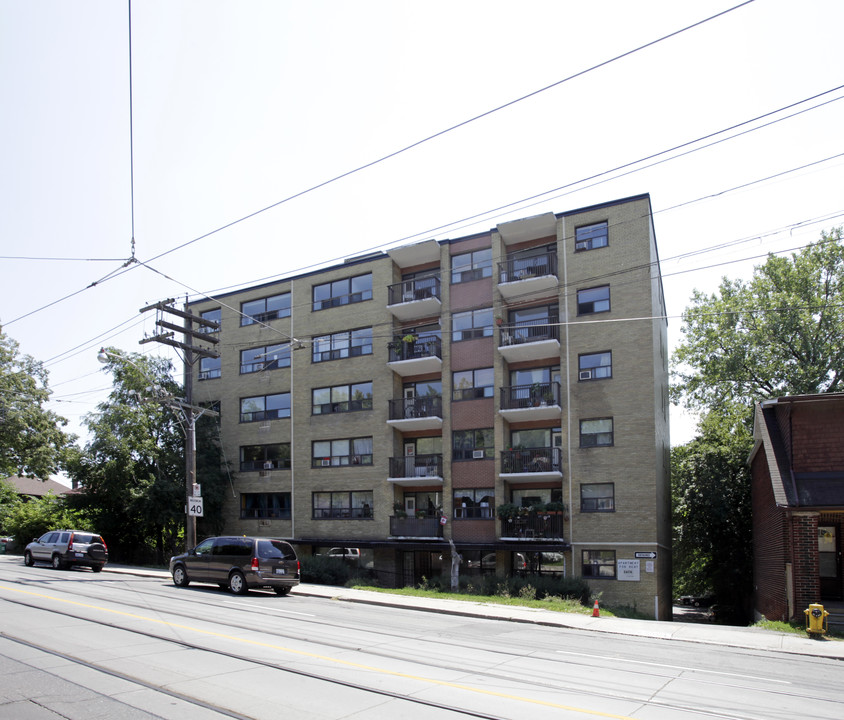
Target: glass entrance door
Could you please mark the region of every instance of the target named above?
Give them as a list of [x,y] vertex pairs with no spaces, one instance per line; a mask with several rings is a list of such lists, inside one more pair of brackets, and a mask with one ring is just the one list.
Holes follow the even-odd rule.
[[818,543],[819,561],[820,591],[822,599],[842,599],[843,594],[841,571],[841,556],[839,548],[839,527],[834,525],[823,525],[818,527]]

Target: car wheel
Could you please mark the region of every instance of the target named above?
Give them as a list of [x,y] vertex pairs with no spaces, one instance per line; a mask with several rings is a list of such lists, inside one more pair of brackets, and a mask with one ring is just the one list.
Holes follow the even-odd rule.
[[276,594],[280,596],[288,595],[291,589],[290,586],[277,586],[273,588]]
[[65,568],[65,564],[59,555],[56,554],[52,556],[51,564],[53,568],[57,570],[61,570]]
[[229,579],[229,588],[234,594],[243,595],[248,592],[248,587],[244,575],[238,571],[231,572]]
[[98,573],[102,571],[102,566],[98,565],[92,565],[91,568],[93,572]]
[[172,576],[174,584],[179,587],[185,587],[189,585],[190,581],[185,568],[181,565],[177,565],[173,570]]
[[26,566],[30,566],[30,567],[34,565],[34,559],[30,551],[26,550],[24,556],[24,562]]

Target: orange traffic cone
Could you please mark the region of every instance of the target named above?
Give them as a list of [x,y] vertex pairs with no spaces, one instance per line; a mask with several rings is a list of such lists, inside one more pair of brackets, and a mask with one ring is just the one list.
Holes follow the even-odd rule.
[[600,616],[598,600],[596,599],[594,603],[592,614],[592,617],[598,617]]

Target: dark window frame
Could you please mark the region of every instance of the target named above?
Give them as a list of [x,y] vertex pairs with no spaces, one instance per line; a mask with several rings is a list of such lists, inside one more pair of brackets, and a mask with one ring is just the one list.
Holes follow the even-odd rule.
[[[615,550],[596,550],[582,550],[581,559],[581,573],[583,577],[592,579],[613,580],[617,578],[617,562]],[[612,572],[606,572],[607,568]]]
[[[614,417],[598,417],[596,418],[589,418],[581,419],[579,423],[579,448],[611,447],[614,446]],[[597,422],[600,421],[609,421],[611,430],[607,431],[592,432],[584,433],[584,423]],[[600,442],[602,436],[609,435],[609,441]],[[594,438],[594,442],[588,440]]]
[[[452,432],[452,460],[456,462],[494,459],[494,428],[478,428],[466,430],[457,430]],[[483,451],[483,457],[475,457],[475,452]],[[490,444],[479,444],[479,440],[483,441],[485,439],[489,440]],[[489,434],[487,436],[479,435],[479,433]],[[461,447],[457,447],[459,439]]]
[[[313,346],[311,360],[313,364],[373,354],[372,326],[315,336],[312,339]],[[321,341],[328,344],[328,350],[318,350]],[[360,334],[356,339],[355,334],[363,331],[368,331],[368,337]],[[368,343],[359,343],[361,338],[368,340]]]
[[[457,520],[462,519],[493,519],[495,515],[495,490],[493,486],[483,488],[456,488],[452,490],[453,517]],[[463,504],[462,497],[469,500],[474,504]],[[461,503],[458,507],[458,495],[461,499]],[[486,499],[486,504],[482,505]]]
[[[312,415],[324,415],[338,413],[373,410],[372,380],[354,383],[347,383],[329,386],[324,386],[312,388]],[[369,385],[369,396],[356,401],[352,396],[354,387]],[[348,400],[335,402],[332,398],[334,390],[338,390],[343,388],[347,389]],[[317,404],[314,397],[317,391],[329,391],[329,402]]]
[[[474,281],[488,277],[492,278],[492,271],[493,265],[491,248],[481,248],[463,253],[457,253],[451,256],[450,260],[451,264],[451,284],[459,284]],[[454,270],[454,262],[456,258],[464,258],[468,256],[471,262],[462,270]],[[474,256],[481,253],[489,253],[489,259],[476,260]]]
[[[240,519],[275,519],[290,520],[292,515],[291,492],[242,492],[240,496]],[[287,502],[268,502],[272,498],[284,498]],[[254,499],[252,503],[247,508],[246,498]]]
[[[291,443],[259,443],[239,446],[239,467],[241,472],[281,469],[291,469]],[[261,449],[261,453],[255,452],[255,459],[244,460],[245,451],[251,449]],[[272,452],[270,448],[279,448],[279,453]],[[283,450],[286,446],[286,457]]]
[[[349,491],[312,491],[312,519],[319,520],[328,520],[349,519],[353,520],[364,519],[370,520],[374,518],[374,490],[351,490]],[[329,502],[328,507],[316,506],[316,499],[321,496],[329,496]],[[356,507],[354,495],[361,495],[368,496],[368,501]],[[335,503],[335,496],[341,500],[345,495],[348,502],[342,505]]]
[[[604,380],[612,378],[612,350],[578,354],[578,380],[586,382]],[[590,365],[584,366],[584,360],[588,358],[597,358],[605,355],[609,355],[609,364],[599,365]]]
[[[291,316],[291,291],[286,292],[242,302],[241,303],[241,313],[240,326],[242,327],[258,323],[265,323],[275,319]],[[245,311],[245,306],[257,304],[262,302],[264,307],[263,311],[251,314]],[[286,307],[283,301],[278,308],[269,310],[266,308],[271,301],[278,300],[286,297]]]
[[[291,415],[291,408],[292,402],[291,393],[289,392],[274,393],[256,396],[248,396],[240,398],[240,423],[260,422],[266,420],[289,418]],[[267,410],[267,400],[270,398],[286,396],[288,397],[287,409],[287,414],[279,414],[279,411],[284,411],[283,407],[275,409],[275,415],[271,414],[273,410]],[[243,407],[243,402],[251,400],[257,400],[259,399],[263,400],[263,410],[258,410],[244,414]],[[243,419],[246,414],[253,416],[260,416],[247,419]]]
[[200,358],[199,369],[197,380],[202,381],[221,377],[222,373],[221,366],[221,357],[213,358],[203,357]]
[[[457,402],[474,399],[478,399],[493,398],[495,393],[494,376],[494,368],[490,367],[486,367],[452,372],[452,401]],[[455,376],[459,373],[471,373],[471,386],[464,388],[460,388],[456,387]],[[491,385],[476,385],[476,372],[489,371],[493,374]]]
[[[580,488],[580,513],[610,513],[615,512],[615,483],[611,482],[599,482],[597,483],[581,483]],[[600,487],[608,487],[610,491],[609,495],[605,495],[590,497],[584,497],[584,488],[598,488]]]
[[[353,437],[333,438],[312,441],[311,468],[330,468],[364,466],[372,466],[374,462],[374,436],[357,436]],[[346,455],[333,455],[333,443],[348,442],[351,453]],[[359,440],[369,440],[370,449],[368,453],[360,452],[354,453],[354,443]],[[315,445],[319,443],[328,443],[332,445],[331,454],[317,453]]]
[[[257,372],[270,371],[290,367],[291,363],[291,347],[289,342],[276,344],[260,346],[248,348],[240,351],[240,355],[239,374],[249,374]],[[273,353],[275,349],[278,349],[277,356],[270,360],[259,360],[255,362],[245,362],[244,354],[253,354],[252,357],[267,356]],[[262,351],[257,353],[254,351]]]
[[[320,283],[312,286],[312,311],[316,312],[332,308],[372,300],[372,272],[336,279],[326,283]],[[353,291],[354,280],[369,277],[369,289]],[[319,288],[328,288],[329,294],[325,298],[317,300],[316,295]],[[345,292],[335,294],[335,287],[342,283],[346,283]]]
[[[611,294],[609,285],[602,285],[589,288],[585,288],[577,291],[577,315],[581,315],[596,314],[611,311]],[[588,293],[594,293],[605,290],[606,297],[596,297],[586,300],[582,300],[581,297]],[[602,306],[596,309],[596,305]],[[605,302],[606,307],[602,307]]]
[[[609,230],[608,221],[600,221],[600,222],[579,226],[575,228],[575,252],[584,252],[609,246]],[[599,231],[603,228],[603,232]]]
[[[494,324],[493,311],[491,307],[487,307],[454,313],[452,315],[452,329],[451,336],[452,342],[460,342],[487,337],[492,337],[494,333]],[[471,323],[470,327],[463,329],[455,329],[455,319],[469,316],[471,319]],[[488,315],[489,324],[478,325],[476,317],[476,316]]]

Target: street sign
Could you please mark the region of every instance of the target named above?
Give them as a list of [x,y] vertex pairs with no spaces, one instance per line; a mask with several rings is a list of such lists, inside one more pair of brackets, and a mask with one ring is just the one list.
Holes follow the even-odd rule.
[[635,558],[641,558],[654,559],[658,556],[656,551],[647,551],[645,552],[635,552],[634,554]]
[[188,515],[192,516],[203,517],[203,501],[202,497],[190,497],[188,504]]

